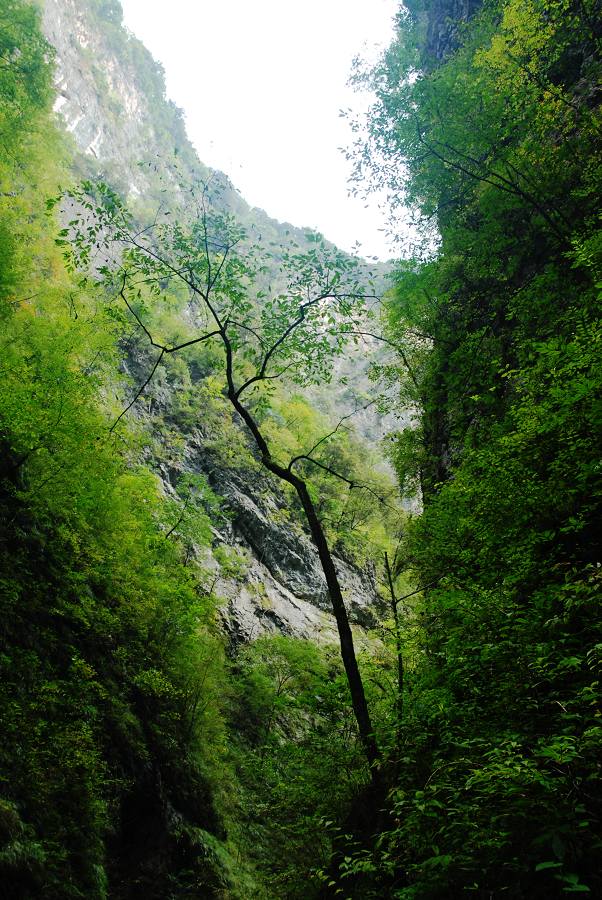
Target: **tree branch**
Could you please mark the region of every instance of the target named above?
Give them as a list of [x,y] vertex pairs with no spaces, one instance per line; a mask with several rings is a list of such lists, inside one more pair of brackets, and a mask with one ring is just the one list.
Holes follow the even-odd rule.
[[151,345],[157,349],[160,349],[165,354],[170,354],[182,349],[207,340],[222,333],[219,329],[213,331],[171,347],[168,347],[155,341],[152,335],[129,302],[125,294],[125,287],[127,275],[124,275],[124,279],[122,287],[119,293],[128,309],[138,325],[145,333]]
[[132,400],[122,411],[109,430],[111,434],[115,429],[119,422],[123,417],[136,402],[152,379],[157,369],[165,354],[165,350],[161,349],[158,357],[149,375],[137,392]]
[[441,581],[444,576],[442,575],[433,581],[428,583],[425,585],[395,600],[396,605],[409,598],[435,585]]
[[377,400],[373,400],[364,406],[356,408],[353,412],[345,415],[341,417],[334,429],[329,433],[320,438],[314,446],[304,454],[293,458],[289,463],[287,468],[290,471],[295,462],[302,459],[306,459],[310,457],[316,449],[336,434],[343,422],[351,418],[359,412],[364,411],[374,404]]
[[[485,173],[472,171],[459,162],[448,158],[438,151],[425,139],[418,121],[416,123],[419,142],[428,149],[430,153],[446,165],[456,169],[474,180],[488,184],[505,193],[519,197],[535,208],[543,217],[556,235],[564,243],[567,237],[558,227],[550,215],[533,196],[527,193],[514,182],[492,169],[486,169]],[[475,165],[480,166],[482,162],[458,150],[447,143],[435,140],[436,143]]]
[[305,460],[311,463],[337,478],[348,484],[352,489],[358,486],[358,483],[337,472],[328,466],[308,455],[299,455],[292,460],[286,471],[291,472],[291,468],[294,463]]
[[418,383],[417,378],[412,367],[409,362],[404,350],[396,343],[382,336],[370,332],[360,331],[342,331],[341,334],[346,334],[370,337],[392,347],[400,356],[417,391],[420,393],[420,389]]

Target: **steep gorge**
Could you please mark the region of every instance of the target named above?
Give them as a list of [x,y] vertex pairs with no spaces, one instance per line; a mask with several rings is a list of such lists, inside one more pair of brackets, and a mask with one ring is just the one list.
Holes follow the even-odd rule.
[[[394,214],[411,209],[418,239],[414,256],[397,262],[376,316],[364,329],[365,299],[381,292],[362,264],[308,230],[282,226],[247,206],[225,178],[197,161],[177,109],[165,101],[162,74],[139,42],[123,30],[118,0],[46,0],[43,23],[58,58],[41,34],[38,2],[3,0],[0,9],[0,892],[1,900],[324,900],[333,896],[363,900],[544,900],[602,893],[600,515],[602,510],[601,133],[602,13],[599,0],[412,0],[399,8],[394,42],[370,70],[358,66],[353,79],[373,91],[373,104],[357,131],[355,178],[387,192]],[[339,642],[316,553],[335,557],[328,571]],[[388,429],[387,458],[400,487],[371,445]],[[345,605],[353,624],[357,667],[350,678],[348,629]],[[386,356],[362,333],[379,327]],[[388,396],[366,376],[370,358]]]

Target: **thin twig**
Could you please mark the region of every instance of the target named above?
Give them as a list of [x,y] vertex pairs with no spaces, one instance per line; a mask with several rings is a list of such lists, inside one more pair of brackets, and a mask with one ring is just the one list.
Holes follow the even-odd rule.
[[112,434],[119,422],[123,417],[136,402],[152,379],[157,369],[165,354],[165,350],[162,349],[149,375],[132,400],[122,411],[109,430]]

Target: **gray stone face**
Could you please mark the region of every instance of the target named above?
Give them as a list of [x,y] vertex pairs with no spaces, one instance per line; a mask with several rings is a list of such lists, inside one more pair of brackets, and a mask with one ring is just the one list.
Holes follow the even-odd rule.
[[[199,551],[198,558],[202,566],[213,574],[212,591],[221,601],[221,616],[225,630],[233,644],[252,639],[268,631],[325,642],[336,642],[337,635],[326,584],[315,546],[305,528],[301,511],[290,509],[280,483],[258,465],[237,467],[226,461],[214,447],[214,435],[201,420],[198,425],[180,430],[185,443],[183,458],[175,469],[162,462],[156,468],[166,494],[174,495],[174,486],[186,474],[203,474],[214,493],[223,500],[227,516],[214,530],[213,552]],[[363,630],[372,628],[385,607],[377,592],[373,568],[360,569],[335,556],[335,563],[352,625]],[[152,428],[154,417],[169,419],[174,402],[173,388],[161,378],[152,388],[152,401],[136,404],[136,414]],[[124,371],[137,383],[142,383],[149,367],[149,360],[144,352],[132,351],[123,362]],[[240,572],[229,575],[227,566],[220,567],[218,559],[224,550],[241,559]]]
[[[216,533],[216,544],[240,551],[249,562],[243,580],[228,578],[218,573],[215,589],[225,600],[223,614],[227,629],[234,640],[247,639],[265,631],[279,631],[285,634],[322,640],[335,640],[336,631],[325,581],[314,544],[299,522],[292,521],[286,514],[286,501],[278,485],[266,474],[228,469],[207,448],[202,434],[198,431],[188,437],[186,471],[204,474],[215,493],[226,501],[231,517],[229,524]],[[375,625],[378,612],[382,611],[382,602],[377,593],[373,570],[360,570],[341,558],[334,558],[351,621],[364,629]]]
[[467,21],[482,5],[482,0],[433,0],[425,5],[428,24],[424,57],[425,65],[429,68],[433,68],[453,52],[457,45],[460,23]]
[[[148,111],[143,94],[137,90],[135,77],[123,60],[120,64],[109,52],[102,35],[93,28],[85,11],[76,0],[45,0],[43,22],[46,37],[56,50],[55,84],[57,92],[55,107],[80,152],[100,163],[119,160],[122,168],[121,173],[134,193],[140,194],[145,188],[144,179],[132,164],[137,155],[140,160],[146,155],[146,149],[142,146],[141,133]],[[113,108],[109,110],[107,100],[112,101]]]

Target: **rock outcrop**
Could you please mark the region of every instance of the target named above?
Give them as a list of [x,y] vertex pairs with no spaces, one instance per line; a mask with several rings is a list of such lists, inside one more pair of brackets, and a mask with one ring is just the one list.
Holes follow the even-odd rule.
[[[215,592],[224,599],[223,616],[226,628],[233,640],[247,640],[264,631],[276,631],[293,636],[333,641],[337,638],[325,581],[313,543],[303,529],[286,515],[286,501],[278,486],[267,477],[224,468],[220,460],[209,453],[198,431],[188,443],[186,466],[188,470],[204,474],[213,490],[224,499],[231,516],[230,523],[216,531],[216,546],[227,546],[238,550],[243,560],[243,570],[237,578],[226,577],[216,568]],[[334,558],[352,623],[368,628],[376,623],[376,612],[381,608],[372,568],[359,569],[343,559]]]
[[422,64],[425,69],[433,69],[455,50],[457,46],[462,24],[469,20],[483,4],[481,0],[406,0],[405,6],[413,17],[419,19],[424,19],[426,32],[421,54],[422,58]]
[[[201,555],[200,562],[213,576],[210,589],[222,601],[220,612],[224,628],[233,644],[250,640],[268,631],[328,643],[338,640],[325,581],[313,543],[298,521],[295,512],[287,509],[287,498],[276,481],[266,473],[243,466],[235,468],[227,464],[211,446],[201,428],[194,428],[185,434],[184,458],[176,469],[162,464],[157,467],[166,494],[170,495],[181,478],[187,474],[202,475],[213,491],[224,503],[225,515],[213,530],[213,550]],[[335,555],[335,562],[352,623],[364,629],[373,627],[384,607],[378,594],[373,567],[360,568]]]

